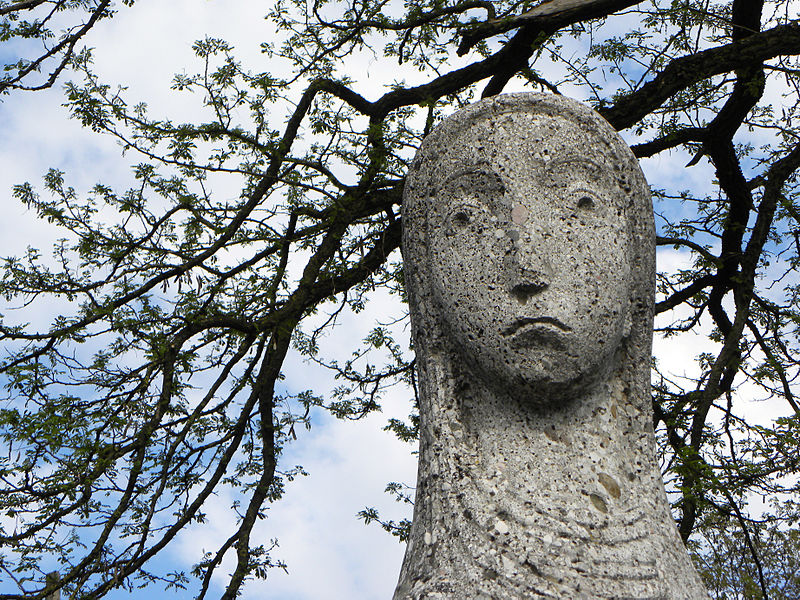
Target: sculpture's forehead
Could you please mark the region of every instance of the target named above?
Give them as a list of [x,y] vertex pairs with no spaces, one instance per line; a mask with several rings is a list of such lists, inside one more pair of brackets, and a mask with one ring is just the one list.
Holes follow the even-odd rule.
[[590,156],[605,167],[613,168],[614,154],[612,147],[605,138],[589,127],[572,118],[525,112],[510,112],[486,115],[457,129],[449,143],[455,160],[464,160],[470,157],[489,159],[493,162],[516,162],[522,164],[534,160],[548,162],[565,158],[569,156]]
[[475,115],[474,119],[462,122],[454,131],[455,135],[462,140],[469,137],[481,137],[489,135],[496,140],[506,139],[523,141],[530,138],[534,138],[539,141],[553,139],[560,139],[564,142],[561,132],[569,132],[574,137],[585,137],[584,124],[569,115],[556,115],[523,111],[512,112],[486,113]]
[[[460,187],[474,181],[485,184],[493,179],[504,184],[527,186],[533,184],[556,186],[566,184],[573,180],[591,181],[607,190],[617,189],[620,172],[625,170],[613,145],[593,128],[572,118],[525,112],[510,112],[486,115],[448,131],[429,154],[427,174],[431,183],[427,190],[441,190],[456,180]],[[475,172],[492,173],[489,179],[473,176]]]

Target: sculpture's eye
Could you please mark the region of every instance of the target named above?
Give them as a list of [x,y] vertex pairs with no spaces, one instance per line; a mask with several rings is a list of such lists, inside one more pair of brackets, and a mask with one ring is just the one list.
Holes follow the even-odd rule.
[[583,192],[578,193],[577,208],[583,210],[591,210],[595,208],[596,204],[595,199],[590,194]]
[[464,227],[468,225],[471,219],[469,212],[466,210],[458,210],[453,214],[452,219],[453,224],[459,227]]
[[476,218],[481,209],[470,204],[459,204],[452,209],[449,215],[450,229],[452,231],[457,231],[465,229],[476,222]]
[[449,198],[449,211],[446,217],[447,221],[447,232],[451,233],[468,230],[477,232],[488,224],[487,219],[496,212],[495,208],[501,204],[506,189],[499,175],[491,171],[487,171],[485,166],[467,168],[458,172],[448,178],[442,190],[442,196]]

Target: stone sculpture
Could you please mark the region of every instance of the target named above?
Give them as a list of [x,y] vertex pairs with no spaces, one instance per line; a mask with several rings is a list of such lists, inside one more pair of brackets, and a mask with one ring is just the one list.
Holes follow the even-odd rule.
[[634,155],[612,128],[589,108],[559,95],[510,94],[483,100],[449,117],[426,138],[409,172],[404,197],[404,256],[419,377],[420,411],[420,463],[413,526],[394,600],[443,599],[693,599],[708,598],[680,540],[671,518],[655,454],[649,387],[654,285],[654,226],[648,188]]

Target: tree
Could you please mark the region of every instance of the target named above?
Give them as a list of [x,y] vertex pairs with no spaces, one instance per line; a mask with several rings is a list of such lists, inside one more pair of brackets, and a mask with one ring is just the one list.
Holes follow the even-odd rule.
[[[760,600],[767,597],[777,600],[788,600],[800,596],[800,532],[795,528],[782,527],[772,523],[762,528],[760,536],[754,540],[746,538],[744,531],[736,521],[721,517],[715,527],[704,528],[702,539],[697,542],[696,547],[699,570],[713,598],[732,600]],[[751,548],[755,542],[758,551],[753,552]]]
[[[12,90],[41,90],[52,86],[68,66],[75,55],[75,48],[98,21],[111,17],[114,13],[112,0],[2,0],[0,4],[0,42],[28,40],[32,43],[26,47],[26,56],[18,57],[12,62],[4,61],[3,68],[4,74],[0,79],[0,96]],[[134,0],[122,0],[122,4],[130,6]],[[42,69],[53,69],[46,75],[41,75]],[[65,27],[57,33],[54,28]],[[67,19],[66,25],[62,22],[65,15]]]
[[[673,180],[654,190],[661,247],[682,250],[686,266],[658,278],[660,332],[672,338],[702,332],[713,351],[699,355],[692,377],[680,379],[656,369],[653,403],[667,483],[683,540],[696,534],[716,550],[714,533],[734,522],[756,567],[766,549],[754,540],[799,517],[795,504],[800,409],[796,400],[800,230],[796,192],[800,150],[797,141],[799,25],[791,16],[790,0],[658,0],[347,2],[277,0],[269,15],[282,37],[263,46],[267,59],[291,72],[251,72],[238,63],[228,42],[207,38],[194,45],[202,73],[175,76],[175,93],[201,93],[209,116],[203,123],[178,123],[157,116],[93,74],[91,52],[80,52],[71,59],[83,81],[67,84],[67,105],[86,127],[117,138],[137,159],[135,188],[120,191],[101,184],[83,197],[55,169],[47,174],[43,191],[25,183],[15,188],[14,195],[64,232],[52,261],[33,248],[24,256],[6,259],[0,289],[7,301],[34,306],[64,299],[72,308],[41,327],[6,313],[0,328],[7,393],[0,422],[9,453],[0,458],[0,510],[15,519],[15,529],[0,531],[4,548],[0,568],[20,585],[8,598],[42,598],[58,587],[82,597],[99,597],[116,587],[153,584],[181,586],[196,578],[203,598],[225,554],[237,557],[223,598],[234,598],[249,577],[262,577],[278,563],[250,532],[298,470],[281,464],[281,454],[317,407],[351,420],[376,411],[386,385],[414,383],[413,363],[386,328],[377,328],[349,362],[340,365],[319,353],[318,339],[344,310],[361,310],[378,288],[403,296],[399,249],[403,176],[420,140],[443,115],[477,98],[514,89],[545,89],[584,98],[629,139],[640,159],[671,153],[687,156],[686,170],[705,169],[713,183],[690,190]],[[160,573],[152,560],[188,525],[203,522],[207,500],[222,489],[234,490],[239,524],[215,552],[200,557],[191,572]],[[326,396],[284,393],[278,385],[291,346],[335,370],[343,384]],[[347,61],[370,52],[397,71],[399,79],[382,93],[369,95]],[[781,416],[769,427],[751,421],[747,402],[760,396],[781,400]],[[242,193],[234,200],[211,194],[209,183],[223,177],[235,181]],[[753,494],[768,496],[781,508],[750,516],[746,505]],[[415,437],[415,415],[389,425],[399,436]],[[46,578],[44,557],[60,561],[60,578]],[[320,328],[306,325],[320,310],[331,315]],[[768,598],[768,578],[760,567],[759,587]],[[401,536],[403,525],[383,523]]]

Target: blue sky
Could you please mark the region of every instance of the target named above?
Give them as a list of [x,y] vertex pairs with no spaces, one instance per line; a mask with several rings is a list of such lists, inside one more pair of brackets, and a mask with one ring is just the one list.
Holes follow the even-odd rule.
[[[378,599],[392,596],[404,548],[377,526],[365,526],[355,516],[365,506],[377,506],[385,516],[397,519],[410,516],[410,512],[382,492],[387,481],[401,481],[413,486],[416,470],[413,448],[380,429],[390,417],[405,418],[409,410],[409,391],[397,389],[383,400],[384,412],[357,423],[336,421],[319,413],[310,432],[303,432],[283,457],[284,465],[302,464],[310,474],[289,484],[284,500],[270,508],[254,535],[265,541],[277,537],[281,546],[272,554],[288,563],[288,575],[275,570],[265,582],[254,582],[246,588],[244,598],[300,600]],[[198,114],[191,98],[169,92],[173,74],[201,69],[190,48],[194,41],[208,35],[224,38],[233,43],[242,62],[254,70],[267,69],[259,44],[270,37],[271,25],[264,18],[270,2],[231,2],[227,0],[137,0],[135,6],[93,30],[86,42],[96,48],[95,70],[105,82],[128,85],[132,98],[147,100],[153,111],[176,121],[189,121]],[[43,174],[52,166],[67,172],[69,184],[86,191],[99,181],[118,189],[127,189],[133,180],[129,165],[138,159],[122,155],[116,141],[87,132],[67,117],[61,87],[34,94],[12,94],[0,103],[0,184],[4,213],[0,225],[1,255],[20,253],[29,243],[45,249],[56,240],[53,231],[9,197],[11,185],[27,181],[39,185]],[[229,498],[217,497],[207,509],[210,527],[188,529],[159,559],[162,569],[189,568],[201,549],[213,550],[228,535],[233,522]],[[352,347],[341,340],[363,339],[376,322],[403,311],[396,299],[386,296],[374,301],[364,313],[344,315],[338,332],[325,341],[330,355],[345,359]],[[644,161],[642,165],[654,188],[681,182],[681,188],[707,189],[711,174],[705,163],[688,170],[683,167],[690,158],[680,152]],[[711,348],[702,334],[655,342],[663,365],[676,374],[689,371],[696,352]],[[330,373],[293,355],[287,362],[285,386],[295,392],[310,387],[320,395],[334,386]],[[366,55],[353,58],[352,71],[361,75],[363,95],[374,99],[396,74]],[[659,253],[659,267],[668,271],[685,265],[686,253],[664,248]],[[238,190],[220,181],[215,191],[220,194],[238,194]],[[133,595],[160,597],[159,589]],[[225,568],[219,570],[217,585],[224,586]],[[11,591],[0,579],[0,593]],[[118,591],[112,598],[129,596]]]
[[[409,411],[407,391],[397,391],[383,401],[384,412],[357,423],[337,421],[318,412],[311,431],[298,430],[298,439],[282,456],[282,466],[302,465],[310,475],[289,483],[284,500],[272,506],[254,534],[265,542],[277,537],[280,545],[272,555],[288,563],[288,574],[275,569],[266,580],[248,585],[244,598],[314,600],[349,598],[377,599],[391,596],[399,571],[404,547],[376,525],[365,526],[355,515],[366,506],[378,507],[385,516],[398,519],[410,516],[410,509],[394,502],[383,490],[388,481],[415,482],[416,466],[412,445],[402,443],[382,428],[390,417],[404,418]],[[235,45],[239,59],[254,70],[265,68],[259,44],[270,37],[271,24],[263,19],[270,3],[252,2],[231,3],[224,0],[137,0],[135,7],[93,29],[86,43],[96,48],[95,67],[104,81],[128,85],[132,99],[147,100],[155,113],[180,121],[198,118],[191,97],[169,92],[173,74],[202,69],[191,49],[193,43],[207,35],[225,38]],[[133,184],[130,165],[138,160],[131,155],[122,156],[117,142],[82,129],[79,123],[68,119],[61,85],[50,91],[9,95],[0,105],[0,190],[3,195],[4,217],[0,222],[1,255],[20,254],[30,244],[47,253],[59,234],[10,197],[11,185],[28,181],[41,188],[41,178],[50,166],[66,171],[68,184],[84,192],[100,181],[120,191]],[[232,523],[231,498],[215,497],[207,508],[209,527],[188,529],[157,559],[159,570],[188,569],[199,557],[200,549],[214,550],[229,535]],[[331,373],[294,356],[287,361],[285,387],[293,392],[310,387],[320,395],[333,387]],[[390,308],[376,303],[356,318],[344,314],[342,328],[350,339],[360,339],[390,311],[403,310],[398,304]],[[44,323],[65,306],[51,306],[25,318]],[[115,592],[111,598],[167,595],[155,588],[137,593]],[[213,185],[222,196],[239,194],[234,185],[219,181]],[[215,583],[222,591],[226,570],[223,566]],[[0,593],[15,591],[0,576]],[[326,344],[336,353],[336,338]],[[343,348],[342,361],[351,348]]]

